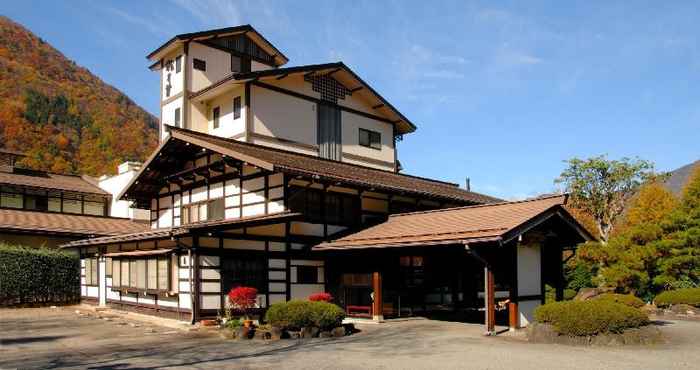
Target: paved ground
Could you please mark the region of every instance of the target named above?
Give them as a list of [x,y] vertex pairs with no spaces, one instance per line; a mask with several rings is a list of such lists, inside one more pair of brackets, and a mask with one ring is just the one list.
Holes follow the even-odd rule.
[[482,327],[477,325],[421,320],[362,326],[362,333],[339,339],[316,339],[308,341],[287,340],[267,343],[255,341],[225,341],[217,336],[200,332],[188,332],[115,318],[109,321],[89,316],[78,316],[74,307],[53,309],[0,310],[0,369],[13,368],[147,369],[170,368],[248,368],[381,369],[539,369],[700,369],[700,322],[667,322],[661,330],[674,340],[667,344],[648,347],[575,347],[555,345],[532,344],[513,337],[503,336],[488,338],[481,336]]

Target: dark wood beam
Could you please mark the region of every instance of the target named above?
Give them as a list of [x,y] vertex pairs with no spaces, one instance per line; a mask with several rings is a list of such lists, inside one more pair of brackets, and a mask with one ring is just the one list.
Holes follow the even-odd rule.
[[377,109],[381,108],[385,106],[382,102],[381,104],[376,105],[371,108],[376,109]]
[[276,80],[281,80],[287,77],[288,77],[288,75],[290,74],[286,73],[280,76],[276,77]]
[[352,93],[362,90],[365,87],[359,86],[361,87],[354,88],[350,90],[348,90]]

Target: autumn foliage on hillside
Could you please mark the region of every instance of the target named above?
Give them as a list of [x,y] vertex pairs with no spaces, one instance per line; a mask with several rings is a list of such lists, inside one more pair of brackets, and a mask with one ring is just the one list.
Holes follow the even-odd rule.
[[116,89],[106,84],[87,70],[77,65],[51,46],[20,25],[0,15],[0,111],[0,147],[24,152],[28,155],[22,163],[31,168],[63,173],[77,173],[95,175],[115,172],[118,164],[126,160],[143,160],[157,143],[157,120]]

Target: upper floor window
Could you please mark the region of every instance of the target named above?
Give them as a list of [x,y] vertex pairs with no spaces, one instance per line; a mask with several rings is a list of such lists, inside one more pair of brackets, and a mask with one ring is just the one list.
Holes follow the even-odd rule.
[[359,220],[359,198],[351,195],[332,192],[326,192],[316,189],[310,189],[298,187],[290,187],[289,209],[294,212],[302,213],[311,222],[324,222],[328,224],[350,226],[355,225]]
[[360,128],[359,131],[359,145],[375,149],[381,149],[381,134],[377,132]]
[[194,58],[193,61],[193,68],[197,70],[204,71],[206,71],[206,62],[203,60]]
[[178,56],[175,61],[175,71],[176,73],[180,73],[181,72],[182,64],[182,56]]
[[220,220],[224,219],[225,213],[225,207],[224,198],[219,198],[208,201],[182,206],[181,213],[182,224],[188,224],[198,222]]
[[233,118],[236,119],[240,118],[241,116],[241,97],[239,96],[237,97],[235,97],[233,103]]
[[174,123],[175,127],[181,127],[181,107],[180,109],[179,107],[175,109],[174,116]]
[[212,115],[213,113],[213,127],[214,129],[219,128],[220,122],[220,107],[214,107],[213,110]]

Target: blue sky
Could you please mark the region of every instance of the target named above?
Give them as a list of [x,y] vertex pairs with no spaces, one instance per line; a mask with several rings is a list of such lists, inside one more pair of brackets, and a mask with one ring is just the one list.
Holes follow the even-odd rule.
[[613,158],[638,156],[655,162],[659,170],[670,170],[700,158],[700,5],[696,2],[633,2],[489,1],[480,2],[372,1],[307,2],[299,1],[82,1],[3,2],[0,13],[24,25],[107,82],[120,89],[153,114],[158,114],[158,76],[147,69],[146,54],[177,33],[250,23],[290,58],[289,66],[343,60],[418,125],[418,130],[401,141],[398,154],[407,173],[462,183],[470,176],[472,189],[505,198],[520,198],[554,190],[553,179],[562,171],[564,159],[607,154]]

